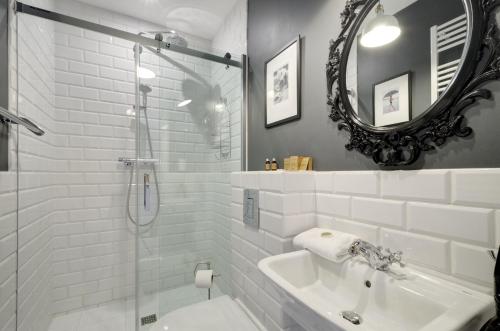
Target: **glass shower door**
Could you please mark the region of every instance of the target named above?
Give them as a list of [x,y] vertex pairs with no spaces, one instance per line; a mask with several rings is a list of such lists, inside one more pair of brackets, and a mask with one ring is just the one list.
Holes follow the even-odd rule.
[[[140,317],[150,317],[154,312],[161,325],[174,327],[178,330],[194,326],[188,323],[198,322],[190,316],[191,307],[208,302],[208,289],[195,287],[195,267],[200,263],[200,269],[211,268],[216,276],[210,292],[212,300],[231,294],[230,277],[230,210],[231,200],[230,171],[241,171],[241,147],[242,69],[196,57],[163,50],[159,53],[154,49],[144,47],[140,58],[142,67],[155,72],[155,78],[145,81],[152,89],[147,95],[147,110],[140,113],[141,129],[145,130],[147,114],[159,187],[159,214],[150,226],[150,230],[139,232],[138,239],[139,256],[138,267],[138,288]],[[148,196],[145,177],[142,173],[138,179],[140,209],[147,205],[142,199]],[[150,214],[141,221],[148,223],[154,213],[153,204],[157,202],[155,194],[156,190],[150,169],[149,177],[151,185],[149,198],[152,202]],[[151,153],[143,151],[149,148],[148,135],[143,133],[139,135],[140,151],[147,157],[151,157]]]
[[143,46],[137,44],[134,48],[136,63],[136,99],[133,113],[136,138],[136,154],[134,180],[136,189],[131,199],[137,206],[137,217],[133,222],[136,235],[136,260],[135,264],[136,270],[136,330],[148,329],[158,318],[159,265],[160,261],[158,235],[157,235],[160,217],[160,206],[161,202],[159,172],[160,165],[159,146],[160,141],[159,132],[158,110],[159,98],[159,59],[146,51]]

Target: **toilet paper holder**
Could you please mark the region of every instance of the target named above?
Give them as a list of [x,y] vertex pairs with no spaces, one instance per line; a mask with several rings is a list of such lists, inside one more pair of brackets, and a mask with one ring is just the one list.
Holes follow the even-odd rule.
[[[201,266],[205,266],[205,269],[202,270],[213,270],[212,267],[212,263],[210,262],[200,262],[198,263],[197,263],[194,269],[194,277],[196,277],[196,274],[198,270],[199,270]],[[208,288],[208,300],[212,299],[211,298],[211,288]],[[216,274],[215,272],[212,277],[219,277],[220,275],[221,274]]]

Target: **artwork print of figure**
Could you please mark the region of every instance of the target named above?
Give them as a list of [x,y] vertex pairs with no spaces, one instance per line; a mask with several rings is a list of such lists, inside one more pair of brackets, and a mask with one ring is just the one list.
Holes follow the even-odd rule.
[[286,64],[274,72],[274,103],[275,105],[287,100],[289,96],[289,66],[290,65]]
[[383,113],[385,114],[399,111],[400,110],[399,105],[399,90],[392,90],[390,91],[384,95],[383,100]]

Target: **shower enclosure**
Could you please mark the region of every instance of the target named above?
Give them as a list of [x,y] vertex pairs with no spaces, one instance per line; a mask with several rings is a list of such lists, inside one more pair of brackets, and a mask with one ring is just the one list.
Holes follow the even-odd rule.
[[208,290],[194,287],[195,266],[211,267],[216,275],[211,291],[212,299],[231,295],[230,211],[231,205],[230,172],[242,170],[245,159],[245,56],[211,50],[209,44],[176,33],[150,30],[133,33],[17,3],[17,12],[11,21],[14,50],[11,59],[12,87],[11,111],[31,120],[46,132],[40,137],[21,127],[12,130],[11,143],[17,180],[16,275],[16,330],[153,330],[157,320],[180,317],[178,311],[208,300]]

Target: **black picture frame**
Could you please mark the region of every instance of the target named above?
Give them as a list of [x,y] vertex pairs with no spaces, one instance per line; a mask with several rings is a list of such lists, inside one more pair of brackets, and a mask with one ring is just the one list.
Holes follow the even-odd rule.
[[265,69],[264,82],[265,92],[267,93],[267,85],[268,65],[286,50],[295,44],[297,44],[297,54],[296,52],[297,59],[296,64],[297,62],[297,85],[296,83],[297,89],[296,93],[297,97],[296,99],[297,107],[297,113],[294,115],[280,120],[272,123],[268,123],[268,112],[269,108],[267,103],[268,101],[267,95],[265,97],[265,126],[267,129],[282,125],[294,121],[299,120],[301,117],[301,76],[302,76],[301,71],[301,37],[299,34],[298,36],[277,52],[270,58],[265,62]]
[[[408,122],[412,120],[412,72],[410,71],[406,71],[402,73],[397,75],[396,75],[375,83],[372,87],[372,97],[373,113],[372,122],[374,126],[376,124],[376,120],[375,115],[376,117],[375,102],[375,89],[377,85],[383,84],[394,79],[399,78],[406,75],[408,76],[408,100],[409,104],[408,106],[409,118]],[[404,122],[400,122],[389,125],[385,125],[384,127],[392,127],[398,125],[402,123],[406,123],[406,121],[402,121]]]

